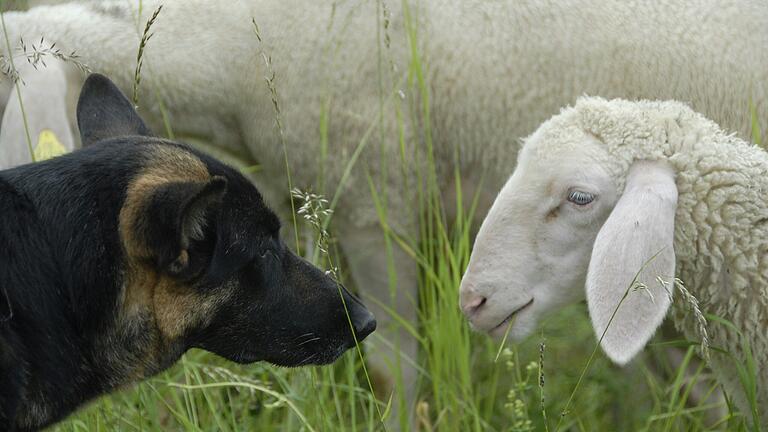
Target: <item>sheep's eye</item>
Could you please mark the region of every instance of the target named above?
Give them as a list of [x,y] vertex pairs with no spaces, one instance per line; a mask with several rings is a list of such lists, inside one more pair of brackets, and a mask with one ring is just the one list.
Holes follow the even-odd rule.
[[574,190],[569,193],[567,200],[577,205],[582,206],[586,205],[590,203],[594,200],[594,195],[588,192]]

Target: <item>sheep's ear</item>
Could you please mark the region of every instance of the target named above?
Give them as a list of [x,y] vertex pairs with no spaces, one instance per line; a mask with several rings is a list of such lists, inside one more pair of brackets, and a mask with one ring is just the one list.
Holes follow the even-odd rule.
[[103,75],[94,73],[87,78],[84,84],[79,97],[77,107],[77,120],[83,147],[91,145],[103,140],[115,137],[134,135],[152,136],[151,132],[135,110],[132,104],[113,82]]
[[624,192],[597,236],[594,244],[586,282],[586,295],[592,323],[598,339],[605,333],[601,343],[602,348],[613,361],[623,365],[641,351],[663,320],[671,303],[671,299],[675,266],[675,256],[673,247],[674,221],[678,195],[672,169],[664,162],[639,161],[630,168]]

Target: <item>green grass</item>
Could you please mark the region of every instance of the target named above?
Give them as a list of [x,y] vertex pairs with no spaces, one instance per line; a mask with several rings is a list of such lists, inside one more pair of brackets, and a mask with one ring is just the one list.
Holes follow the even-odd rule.
[[[375,402],[384,410],[385,401],[374,401],[362,375],[359,360],[354,352],[347,353],[336,366],[290,370],[259,364],[247,366],[234,365],[205,352],[192,351],[171,370],[135,387],[98,400],[51,430],[61,431],[168,430],[216,431],[261,430],[306,430],[331,431],[380,430]],[[544,430],[538,374],[540,335],[504,350],[498,362],[494,363],[497,346],[459,327],[463,335],[454,335],[441,328],[436,339],[423,332],[430,343],[424,364],[424,387],[419,418],[432,429],[423,430],[458,431],[486,430],[491,431]],[[623,370],[612,365],[604,356],[598,354],[586,376],[559,430],[706,430],[706,409],[713,406],[712,400],[692,406],[685,403],[691,386],[683,382],[687,361],[665,378],[652,371],[663,358],[654,347],[639,360]],[[574,387],[595,342],[583,308],[576,304],[545,324],[541,333],[546,341],[545,362],[546,374],[544,407],[550,415],[550,431]],[[727,430],[747,430],[742,416],[722,420]],[[450,353],[451,357],[436,357],[437,351]],[[468,335],[466,346],[455,343]],[[690,360],[694,351],[691,347],[686,354]],[[458,376],[447,376],[453,370]]]
[[[458,307],[458,287],[471,251],[477,197],[462,196],[460,186],[455,197],[457,208],[447,210],[436,177],[430,125],[428,67],[418,50],[418,32],[406,10],[406,23],[411,57],[405,82],[394,79],[388,71],[387,28],[380,18],[379,83],[382,113],[366,130],[344,173],[343,182],[353,170],[367,170],[357,159],[367,146],[396,142],[400,149],[400,160],[381,159],[381,164],[399,164],[403,173],[413,173],[422,187],[413,191],[421,226],[418,238],[403,238],[389,228],[388,192],[380,186],[387,178],[366,177],[390,258],[395,248],[403,248],[419,266],[419,323],[404,323],[420,340],[419,397],[413,423],[404,417],[388,421],[395,405],[404,407],[400,392],[376,399],[358,351],[352,349],[333,366],[286,369],[263,364],[237,365],[201,351],[191,350],[171,369],[153,378],[94,401],[51,429],[55,431],[161,431],[170,430],[209,431],[359,431],[382,430],[395,423],[405,430],[415,423],[423,431],[506,431],[574,430],[704,431],[714,423],[719,430],[751,430],[747,420],[761,415],[757,407],[745,415],[713,398],[691,402],[692,384],[701,381],[712,395],[719,386],[704,380],[705,366],[691,366],[696,358],[694,342],[656,339],[640,357],[625,368],[615,367],[596,347],[597,342],[583,304],[572,305],[544,322],[539,332],[523,343],[504,346],[471,332]],[[329,110],[325,103],[319,126],[322,159],[329,157]],[[392,107],[401,126],[397,137],[383,136],[384,107]],[[313,251],[303,251],[320,265],[339,264],[342,279],[345,273],[342,260],[331,248],[330,255]],[[754,396],[756,364],[737,364],[744,388]],[[273,99],[279,129],[279,77],[269,76],[266,83]],[[403,124],[408,121],[424,126],[415,142],[406,142]],[[684,351],[683,362],[671,366],[663,352],[672,345]],[[341,189],[324,189],[323,170],[317,184],[335,207]],[[405,85],[418,98],[401,100],[395,91]],[[750,102],[755,142],[761,140],[759,122]],[[393,290],[397,288],[397,272],[391,260],[387,269]],[[295,219],[291,236],[306,233]],[[414,171],[411,159],[426,169]],[[729,325],[715,317],[707,317],[712,322]],[[717,407],[725,413],[721,416],[712,416]],[[454,180],[460,185],[462,180],[457,170]],[[166,122],[167,135],[172,135],[171,125]],[[290,154],[284,149],[287,168]]]

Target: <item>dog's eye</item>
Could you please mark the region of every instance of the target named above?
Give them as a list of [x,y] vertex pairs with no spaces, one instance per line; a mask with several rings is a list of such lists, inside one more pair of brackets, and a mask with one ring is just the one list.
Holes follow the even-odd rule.
[[586,205],[590,203],[594,200],[594,195],[588,192],[576,190],[569,191],[568,200],[569,201],[577,205],[582,206]]

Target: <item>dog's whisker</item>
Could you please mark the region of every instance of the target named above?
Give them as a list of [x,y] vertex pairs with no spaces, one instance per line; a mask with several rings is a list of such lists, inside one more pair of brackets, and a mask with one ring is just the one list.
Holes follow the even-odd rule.
[[308,343],[321,340],[323,338],[317,337],[316,337],[309,339],[304,341],[304,342],[299,343],[297,346],[302,346]]
[[299,366],[308,364],[311,361],[317,356],[317,353],[313,353],[302,360],[298,363]]
[[306,338],[302,340],[298,341],[294,341],[294,343],[296,343],[298,342],[300,345],[306,343],[307,341],[315,339],[319,337],[320,336],[314,335],[311,336]]
[[294,341],[305,337],[309,337],[314,336],[314,332],[310,332],[303,334],[294,338]]

